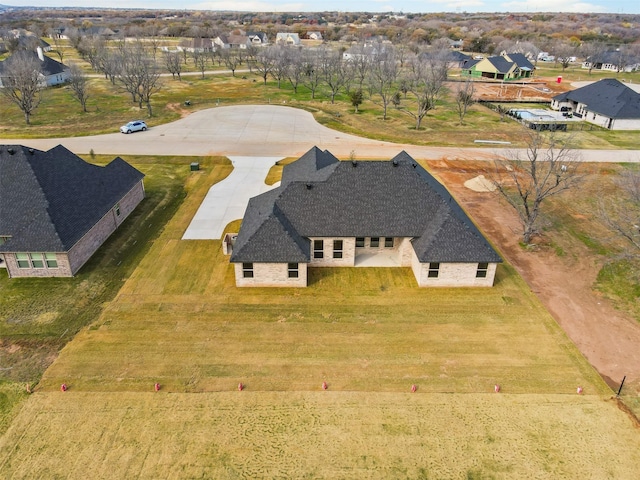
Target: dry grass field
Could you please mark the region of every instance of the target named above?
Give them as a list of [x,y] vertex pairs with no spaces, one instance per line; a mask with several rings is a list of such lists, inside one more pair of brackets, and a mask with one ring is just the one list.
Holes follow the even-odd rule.
[[640,453],[637,431],[614,405],[596,396],[559,395],[427,394],[364,392],[229,392],[196,394],[138,393],[85,393],[69,392],[35,393],[0,443],[0,468],[5,478],[20,479],[45,478],[156,479],[213,478],[217,479],[294,478],[369,479],[373,478],[424,479],[637,479]]
[[[609,399],[612,394],[509,264],[501,266],[493,289],[418,289],[409,269],[314,269],[307,289],[235,289],[232,270],[217,241],[184,241],[180,238],[209,186],[226,174],[228,167],[217,166],[191,175],[186,184],[187,197],[116,297],[96,322],[81,331],[63,350],[0,440],[0,474],[5,478],[377,478],[594,478],[631,479],[640,477],[640,435],[631,420]],[[501,394],[492,393],[496,382],[502,386]],[[155,381],[162,385],[161,392],[152,392]],[[238,382],[246,384],[245,392],[237,392]],[[326,392],[319,387],[324,380],[330,385]],[[576,395],[577,386],[583,386],[585,395]],[[70,391],[58,391],[64,381]]]

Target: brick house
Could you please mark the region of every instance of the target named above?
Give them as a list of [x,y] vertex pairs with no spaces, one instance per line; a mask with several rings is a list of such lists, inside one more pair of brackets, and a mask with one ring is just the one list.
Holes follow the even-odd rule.
[[103,243],[122,223],[144,198],[143,174],[120,158],[115,159],[104,167],[90,164],[60,145],[46,152],[17,145],[0,145],[0,258],[10,277],[69,277],[74,275]]
[[419,286],[493,286],[497,264],[502,260],[447,190],[404,151],[389,161],[340,161],[330,153],[314,147],[298,160],[284,167],[280,187],[250,199],[239,233],[225,236],[224,249],[231,252],[237,286],[265,286],[306,287],[308,268],[374,266],[411,267]]

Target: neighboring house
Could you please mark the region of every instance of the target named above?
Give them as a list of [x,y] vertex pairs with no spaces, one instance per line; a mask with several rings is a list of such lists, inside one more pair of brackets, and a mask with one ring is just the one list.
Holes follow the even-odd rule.
[[323,40],[323,37],[321,32],[319,31],[309,31],[308,33],[307,31],[306,38],[309,40]]
[[388,49],[387,45],[380,43],[367,44],[360,44],[354,45],[349,48],[343,52],[343,60],[358,60],[371,59],[375,58],[379,54],[383,53]]
[[215,50],[214,44],[212,39],[208,38],[192,38],[183,40],[178,48],[178,50],[182,51],[202,53],[211,52]]
[[616,79],[611,78],[601,80],[580,88],[554,96],[552,100],[552,108],[556,110],[566,109],[575,116],[580,117],[589,122],[611,130],[640,130],[640,94],[622,83]]
[[39,46],[36,52],[24,50],[19,50],[15,52],[5,60],[0,63],[0,88],[2,85],[2,78],[5,74],[5,70],[12,64],[10,63],[22,56],[28,56],[38,59],[41,66],[41,84],[48,87],[63,84],[68,81],[70,74],[69,68],[63,64],[51,58],[44,55],[42,50]]
[[301,44],[299,36],[297,33],[277,33],[276,38],[276,44],[280,45],[293,46],[297,46]]
[[597,57],[597,59],[593,59],[589,57],[583,62],[582,67],[584,69],[588,69],[617,72],[631,72],[640,70],[640,63],[636,59],[626,58],[624,52],[617,50],[615,51],[607,51]]
[[412,268],[419,286],[492,286],[497,264],[503,261],[443,185],[403,151],[390,161],[340,161],[330,153],[314,147],[296,161],[284,167],[281,186],[250,200],[239,233],[226,235],[223,243],[225,250],[232,252],[230,260],[234,265],[236,285],[240,287],[260,286],[307,287],[308,269],[326,267],[383,266]]
[[447,61],[447,68],[465,68],[469,63],[473,61],[472,57],[461,52],[457,50],[446,51],[445,54],[447,56],[443,56],[441,52],[436,52],[426,51],[421,54],[421,57],[428,60],[432,55],[436,61],[441,59]]
[[256,46],[263,46],[268,45],[268,38],[266,32],[248,32],[247,35],[250,44]]
[[229,48],[236,49],[246,49],[250,45],[249,36],[242,34],[230,34],[227,38],[228,40]]
[[533,64],[527,59],[525,55],[518,53],[510,53],[499,56],[493,56],[467,62],[462,71],[462,75],[472,77],[512,81],[531,77],[535,68]]
[[115,159],[105,167],[89,164],[60,145],[46,152],[17,145],[0,145],[0,254],[10,277],[72,277],[137,206],[144,197],[143,174],[120,158]]
[[458,40],[454,40],[448,39],[449,41],[450,48],[456,50],[462,50],[464,47],[464,40],[460,39]]

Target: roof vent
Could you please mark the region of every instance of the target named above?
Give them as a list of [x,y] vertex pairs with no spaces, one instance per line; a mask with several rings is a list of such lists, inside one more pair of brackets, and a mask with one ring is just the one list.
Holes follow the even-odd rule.
[[357,166],[357,162],[356,160],[352,160],[352,166],[355,168]]
[[398,166],[398,162],[397,159],[394,158],[392,162],[393,166],[396,167]]
[[412,166],[414,169],[418,166],[417,165],[416,163],[413,163]]
[[306,186],[307,190],[313,189],[312,188],[313,185],[311,183],[307,183]]
[[8,153],[11,155],[15,154],[15,149],[13,148],[8,148],[7,150],[7,154]]
[[28,150],[31,155],[33,155],[35,151],[33,148],[29,148]]

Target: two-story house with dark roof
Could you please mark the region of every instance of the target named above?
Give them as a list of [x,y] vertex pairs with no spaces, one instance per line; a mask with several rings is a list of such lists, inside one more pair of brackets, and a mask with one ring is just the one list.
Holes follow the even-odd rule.
[[[306,287],[309,269],[325,267],[355,267],[369,265],[381,265],[411,268],[419,286],[492,286],[500,257],[442,184],[438,181],[404,151],[389,161],[340,161],[330,153],[314,147],[298,160],[284,167],[280,186],[250,200],[239,232],[231,248],[237,286],[269,286]],[[224,242],[235,236],[231,233]]]
[[18,145],[0,145],[0,257],[10,277],[72,277],[105,241],[122,223],[144,198],[143,174],[118,157],[104,167],[88,163],[60,145],[46,152]]
[[577,89],[560,94],[553,97],[551,107],[557,110],[564,109],[590,123],[612,130],[640,130],[640,93],[616,79],[611,78],[598,81]]

